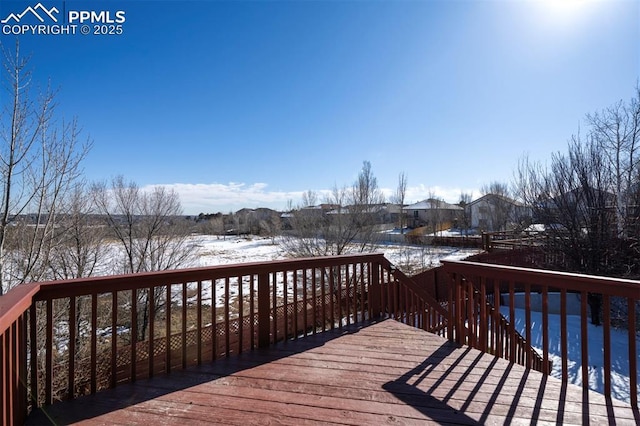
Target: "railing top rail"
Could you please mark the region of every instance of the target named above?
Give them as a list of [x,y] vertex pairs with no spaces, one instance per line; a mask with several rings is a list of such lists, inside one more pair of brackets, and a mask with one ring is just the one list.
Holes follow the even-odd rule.
[[349,254],[345,255],[245,263],[142,273],[111,276],[105,276],[55,281],[27,283],[19,285],[13,288],[6,294],[0,297],[0,332],[4,332],[21,314],[27,310],[34,300],[44,300],[107,292],[145,288],[177,283],[203,281],[227,277],[250,275],[308,268],[336,266],[348,263],[355,263],[379,261],[385,258],[383,253],[370,253],[368,254]]
[[447,260],[442,261],[444,270],[451,273],[466,273],[472,275],[481,275],[491,279],[506,280],[535,284],[544,284],[549,287],[578,291],[583,291],[606,294],[613,296],[630,297],[640,300],[640,281],[628,279],[605,277],[574,273],[527,268],[483,263],[464,261]]
[[104,276],[61,281],[52,281],[39,283],[41,289],[35,296],[35,300],[45,300],[49,298],[58,298],[106,292],[137,289],[186,282],[195,282],[237,276],[255,275],[289,270],[342,265],[346,263],[353,263],[379,261],[385,257],[382,253],[346,255],[255,262],[161,271],[111,276]]
[[33,301],[34,296],[36,295],[40,288],[40,283],[31,283],[17,286],[6,294],[0,297],[0,333],[4,333],[14,322],[18,318],[29,308]]

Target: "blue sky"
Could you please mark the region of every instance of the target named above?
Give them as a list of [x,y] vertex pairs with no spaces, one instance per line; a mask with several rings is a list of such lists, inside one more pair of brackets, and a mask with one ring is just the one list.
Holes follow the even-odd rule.
[[[179,191],[185,213],[228,211],[246,207],[284,208],[290,198],[295,204],[304,190],[324,190],[352,183],[365,160],[369,161],[381,187],[394,190],[400,171],[408,175],[408,202],[420,201],[433,193],[456,203],[461,191],[473,191],[477,197],[481,186],[492,181],[511,181],[518,160],[526,153],[533,159],[547,160],[552,152],[564,150],[567,140],[581,128],[585,115],[632,97],[640,74],[640,2],[634,1],[537,1],[205,1],[41,1],[44,6],[65,10],[124,11],[123,35],[20,35],[21,51],[31,54],[36,83],[50,80],[59,90],[59,115],[77,117],[94,146],[84,165],[88,180],[104,180],[121,174],[143,186],[165,184]],[[0,2],[0,18],[39,2]],[[14,35],[2,35],[2,42],[13,44]]]

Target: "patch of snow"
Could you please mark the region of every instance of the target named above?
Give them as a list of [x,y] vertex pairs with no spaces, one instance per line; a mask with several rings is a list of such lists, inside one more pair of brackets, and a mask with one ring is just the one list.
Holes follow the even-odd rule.
[[[612,328],[610,332],[611,336],[611,397],[630,403],[629,356],[628,331]],[[604,349],[603,326],[595,326],[589,323],[587,331],[588,365],[589,388],[600,393],[604,393]],[[580,315],[567,315],[568,353],[568,383],[582,386],[582,352],[581,319]],[[551,376],[562,379],[561,343],[560,315],[554,314],[548,314],[548,321],[549,357],[553,364]],[[543,342],[542,323],[542,314],[538,312],[531,312],[531,318],[532,346],[542,353]],[[526,314],[524,309],[515,309],[515,319],[514,323],[517,331],[522,335],[526,336]],[[501,306],[500,311],[508,320],[509,316],[509,307]],[[636,337],[636,347],[640,349],[640,338]],[[640,393],[640,373],[638,379],[638,393]],[[640,352],[637,362],[640,366]]]

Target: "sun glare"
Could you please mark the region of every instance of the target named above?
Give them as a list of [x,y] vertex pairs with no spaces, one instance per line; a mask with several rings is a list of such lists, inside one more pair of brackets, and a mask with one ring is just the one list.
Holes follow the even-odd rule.
[[541,22],[545,22],[550,26],[548,29],[554,28],[566,31],[571,31],[571,29],[581,25],[596,8],[594,7],[598,0],[540,0],[535,2],[539,13],[543,16]]
[[544,0],[544,4],[545,3],[550,13],[559,15],[570,16],[577,13],[589,2],[585,0]]

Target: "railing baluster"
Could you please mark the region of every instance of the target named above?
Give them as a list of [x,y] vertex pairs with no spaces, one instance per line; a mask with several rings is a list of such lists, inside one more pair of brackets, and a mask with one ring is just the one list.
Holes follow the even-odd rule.
[[382,314],[383,298],[383,286],[380,279],[380,265],[378,264],[367,263],[369,282],[369,291],[367,296],[369,308],[369,319],[377,318]]
[[258,347],[265,347],[269,346],[270,342],[269,329],[270,331],[269,320],[270,315],[269,308],[269,295],[270,291],[269,282],[269,273],[262,273],[258,275]]
[[401,292],[403,288],[400,286],[397,280],[394,275],[390,271],[389,278],[392,283],[393,288],[394,302],[394,306],[395,318],[402,321],[403,315],[401,311]]
[[133,289],[131,292],[131,321],[130,342],[131,340],[130,349],[130,381],[133,382],[136,380],[136,370],[137,358],[136,353],[138,338],[138,319],[137,312],[138,310],[137,305],[138,299],[137,290]]
[[48,299],[46,302],[46,335],[45,364],[46,368],[45,379],[45,405],[49,405],[52,404],[52,384],[53,380],[52,373],[52,367],[53,363],[52,359],[53,355],[53,332],[52,309],[52,300]]
[[[283,271],[283,298],[284,304],[283,313],[284,339],[289,339],[289,332],[288,328],[289,316],[288,311],[289,313],[288,290],[288,275],[289,275],[288,271]],[[274,312],[274,317],[276,315]]]
[[465,328],[467,331],[467,344],[472,347],[475,347],[475,330],[474,317],[473,306],[474,302],[473,297],[473,287],[471,282],[468,278],[462,283],[463,297],[463,303],[465,303],[466,307],[467,326]]
[[[527,344],[530,345],[532,344],[532,333],[531,326],[532,328],[531,317],[531,285],[528,281],[525,285],[525,336]],[[533,358],[533,353],[532,355],[533,348],[530,346],[528,346],[525,356],[525,366],[528,368],[532,368]]]
[[117,329],[118,307],[118,292],[113,290],[111,301],[112,299],[111,308],[112,313],[111,318],[111,374],[110,387],[115,388],[117,384],[117,336],[118,338]]
[[560,313],[561,327],[561,338],[562,378],[564,382],[568,381],[568,340],[567,317],[567,294],[566,289],[561,289],[561,309]]
[[345,271],[344,280],[345,289],[344,292],[344,297],[341,297],[341,301],[343,301],[345,308],[346,326],[350,325],[351,321],[350,322],[351,308],[350,299],[349,295],[350,289],[350,281],[349,266],[348,264],[344,266]]
[[454,332],[455,312],[454,297],[455,291],[455,287],[457,280],[457,274],[451,274],[449,284],[447,287],[448,295],[448,312],[449,316],[447,319],[447,337],[450,341],[454,341]]
[[229,357],[231,351],[230,346],[230,284],[230,278],[225,276],[224,285],[225,292],[224,301],[224,310],[225,316],[224,320],[225,340],[225,356]]
[[460,275],[456,275],[456,280],[454,288],[454,302],[453,307],[455,314],[455,334],[456,342],[460,345],[464,344],[466,338],[466,334],[464,324],[464,319],[465,311],[463,303],[463,297],[464,297],[462,285],[462,278]]
[[515,296],[514,283],[513,279],[508,281],[509,295],[509,314],[510,316],[509,321],[511,325],[510,330],[510,337],[509,335],[510,342],[510,353],[509,360],[512,362],[516,362],[516,333],[515,329],[516,325],[515,310]]
[[154,345],[155,339],[155,318],[156,314],[155,291],[155,287],[152,286],[148,288],[149,308],[148,343],[148,377],[154,377],[154,371],[155,349]]
[[611,334],[610,329],[611,325],[610,316],[610,299],[608,295],[604,294],[603,296],[603,351],[604,373],[604,395],[611,395]]
[[358,295],[358,275],[357,266],[354,262],[352,265],[352,278],[353,298],[352,296],[353,304],[353,317],[352,322],[357,324],[358,320],[358,304],[359,300]]
[[67,399],[73,399],[75,386],[75,365],[76,343],[76,302],[75,297],[69,297],[69,318],[68,325],[69,331],[68,354],[69,358],[68,371],[68,386]]
[[[251,350],[255,349],[255,314],[256,316],[255,307],[255,275],[251,274],[250,278],[249,289],[250,293],[249,300],[250,322],[250,348]],[[276,311],[277,310],[273,309],[273,318],[274,330],[274,341],[277,341],[277,324]],[[276,296],[274,294],[273,298],[274,302],[276,300]],[[272,287],[276,290],[276,284]],[[277,282],[274,278],[273,283]]]
[[[318,322],[317,313],[318,309],[317,288],[317,270],[315,267],[311,269],[312,277],[312,283],[311,281],[312,289],[312,298],[313,302],[312,311],[313,315],[312,316],[313,327],[312,334],[317,334]],[[319,305],[323,307],[324,301]]]
[[329,293],[330,297],[329,301],[329,305],[331,308],[331,330],[336,329],[335,298],[336,293],[335,290],[335,279],[333,275],[334,267],[329,265]]
[[307,270],[305,267],[302,271],[302,282],[303,302],[303,306],[302,310],[303,314],[303,325],[304,331],[302,334],[303,336],[307,336],[308,324],[308,317],[307,312],[308,302],[307,291],[308,293],[307,286]]
[[238,352],[236,353],[241,353],[243,350],[244,328],[244,308],[243,285],[243,277],[238,275],[237,279],[238,285],[238,294],[237,309],[238,315],[237,319],[238,327]]
[[548,366],[549,366],[549,329],[548,306],[548,285],[544,283],[542,290],[542,317],[543,339],[543,373],[548,374],[550,373]]
[[[272,291],[271,300],[272,324],[272,331],[273,341],[276,342],[278,341],[278,327],[279,323],[278,312],[277,293],[278,273],[274,271],[271,275],[273,284],[271,287],[271,293]],[[283,274],[283,300],[284,308],[283,312],[284,334],[283,338],[286,339],[286,319],[287,321],[286,310],[287,305],[286,302],[286,270]],[[253,275],[252,277],[252,297],[253,295]]]
[[326,267],[319,268],[320,274],[320,284],[322,303],[322,312],[321,316],[322,320],[322,332],[326,331],[327,317],[327,306],[328,306],[327,302],[326,281],[325,277],[326,271]]
[[211,344],[212,348],[212,353],[211,358],[214,362],[217,358],[217,353],[218,349],[217,347],[218,343],[217,328],[217,314],[216,303],[217,305],[216,289],[217,283],[215,279],[211,279],[211,324],[212,340]]
[[343,302],[342,291],[342,280],[341,278],[342,266],[338,265],[337,268],[337,296],[336,298],[338,306],[338,314],[339,328],[342,328],[343,324],[343,317],[342,306]]
[[487,317],[487,308],[486,285],[486,277],[480,277],[480,293],[479,297],[480,309],[479,327],[480,337],[480,344],[479,349],[482,351],[487,351],[488,324]]
[[14,419],[14,423],[24,423],[28,408],[28,381],[27,350],[28,352],[27,343],[28,311],[25,311],[21,316],[18,323],[19,327],[18,331],[20,340],[18,348],[19,352],[19,359],[20,373],[18,376],[18,391],[20,400],[17,413],[15,413]]
[[582,373],[582,385],[584,390],[588,389],[589,377],[588,371],[589,367],[589,360],[587,336],[588,321],[587,318],[587,304],[588,294],[586,291],[582,291],[581,294],[581,351]]
[[636,341],[636,304],[633,298],[629,297],[627,300],[628,322],[629,367],[630,385],[630,402],[632,406],[638,408],[637,381],[637,368],[638,370],[637,359],[638,355]]
[[[181,336],[181,348],[182,368],[186,370],[187,364],[187,307],[187,283],[183,281],[182,286],[182,294],[181,327],[182,331]],[[151,341],[153,339],[150,337]]]
[[202,327],[202,280],[197,280],[197,288],[196,325],[196,331],[197,339],[196,337],[197,353],[197,365],[202,365],[202,342],[203,338]]
[[171,371],[171,358],[172,360],[171,351],[171,347],[172,323],[172,311],[171,306],[172,304],[171,285],[169,282],[166,286],[165,305],[165,370],[166,374],[169,374]]
[[95,291],[91,296],[91,362],[91,394],[95,394],[97,390],[97,370],[96,372],[97,364],[97,313],[98,309],[97,302],[97,294]]
[[31,402],[33,406],[40,406],[40,401],[38,387],[39,389],[38,364],[37,329],[37,309],[36,302],[32,302],[29,309],[30,339],[30,359],[31,363],[30,368],[30,374],[31,380],[30,384],[31,390]]
[[494,324],[496,328],[495,333],[495,346],[496,356],[503,357],[503,349],[502,328],[500,310],[500,304],[501,304],[499,287],[498,280],[494,279],[493,283],[494,285],[494,310],[493,314],[494,318]]
[[2,397],[2,412],[4,415],[3,424],[12,424],[11,420],[13,416],[13,403],[11,393],[11,366],[10,362],[11,354],[11,330],[7,329],[4,333],[0,335],[0,363],[1,363],[0,367],[2,383],[0,390]]

